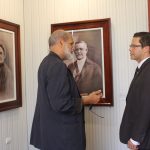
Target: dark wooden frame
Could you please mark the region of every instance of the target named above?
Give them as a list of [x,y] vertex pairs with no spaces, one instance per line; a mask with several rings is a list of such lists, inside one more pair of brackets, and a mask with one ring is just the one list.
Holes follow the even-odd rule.
[[150,0],[148,0],[148,19],[149,27],[148,25],[149,28],[149,32],[150,30]]
[[15,45],[14,54],[15,52],[15,67],[16,73],[15,71],[16,77],[15,75],[16,85],[16,99],[15,99],[11,101],[0,103],[0,111],[8,110],[10,109],[17,108],[22,106],[22,94],[21,77],[21,62],[20,45],[20,26],[16,24],[3,20],[0,19],[0,27],[1,31],[2,29],[13,32],[14,33]]
[[111,51],[111,43],[110,22],[110,18],[105,18],[107,19],[88,20],[84,21],[72,22],[63,23],[55,24],[51,24],[51,32],[52,32],[58,29],[69,30],[87,29],[97,28],[102,27],[103,29],[103,36],[104,54],[104,60],[105,84],[105,98],[103,98],[101,103],[95,105],[98,106],[112,106],[113,104],[113,90],[112,73],[112,68]]

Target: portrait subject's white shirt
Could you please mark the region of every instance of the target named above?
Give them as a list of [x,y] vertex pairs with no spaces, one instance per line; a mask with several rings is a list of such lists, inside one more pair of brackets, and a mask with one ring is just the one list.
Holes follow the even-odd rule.
[[81,72],[86,60],[86,57],[80,60],[77,60],[78,70],[79,68],[79,73],[81,73]]

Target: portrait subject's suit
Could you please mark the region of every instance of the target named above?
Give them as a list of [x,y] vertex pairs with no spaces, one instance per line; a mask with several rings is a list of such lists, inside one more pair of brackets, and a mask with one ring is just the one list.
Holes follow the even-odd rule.
[[120,141],[125,144],[127,144],[128,140],[131,138],[136,141],[140,142],[140,148],[146,150],[150,150],[150,58],[148,58],[142,65],[140,68],[139,72],[136,74],[131,83],[127,96],[126,101],[126,105],[120,128]]
[[44,58],[39,68],[38,75],[38,89],[37,102],[35,112],[32,129],[31,134],[31,138],[30,143],[41,150],[85,150],[85,135],[84,120],[83,109],[80,95],[73,77],[71,72],[59,57],[55,53],[51,52],[48,56]]
[[14,80],[13,77],[12,72],[8,66],[8,65],[4,63],[5,64],[1,64],[0,67],[0,101],[2,100],[11,99],[9,98],[14,98],[14,86],[13,88],[14,82],[13,84]]
[[[81,94],[84,93],[88,93],[92,92],[96,90],[101,90],[99,89],[103,90],[102,87],[102,76],[101,69],[99,65],[95,63],[91,60],[87,58],[84,65],[83,66],[81,73],[79,75],[77,80],[76,81],[77,84],[80,92]],[[71,71],[73,73],[76,68],[77,64],[76,60],[75,62],[68,65],[68,67]]]

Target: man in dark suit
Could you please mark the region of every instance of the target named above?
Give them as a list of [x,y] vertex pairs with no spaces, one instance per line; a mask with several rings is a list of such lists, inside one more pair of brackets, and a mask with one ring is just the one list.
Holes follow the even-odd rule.
[[40,65],[38,72],[38,90],[36,107],[33,122],[31,134],[31,138],[30,143],[36,147],[42,150],[85,150],[85,132],[84,121],[83,108],[83,104],[94,104],[98,103],[102,95],[100,91],[92,92],[89,96],[85,97],[81,97],[73,77],[72,74],[63,61],[63,60],[72,58],[72,48],[74,43],[71,34],[62,30],[57,30],[53,32],[49,40],[50,53],[45,57]]
[[97,90],[99,89],[103,90],[102,87],[102,78],[101,67],[97,64],[88,58],[87,55],[88,50],[87,43],[84,41],[79,41],[75,43],[75,48],[74,52],[76,57],[76,61],[68,65],[68,67],[71,71],[72,72],[79,89],[80,93],[83,94],[87,94],[93,91],[93,90]]
[[130,56],[132,60],[137,60],[138,64],[135,74],[130,86],[127,96],[126,101],[126,105],[125,109],[120,128],[120,138],[121,142],[127,144],[128,148],[132,150],[150,150],[150,33],[148,32],[139,32],[134,34],[131,45],[130,46]]

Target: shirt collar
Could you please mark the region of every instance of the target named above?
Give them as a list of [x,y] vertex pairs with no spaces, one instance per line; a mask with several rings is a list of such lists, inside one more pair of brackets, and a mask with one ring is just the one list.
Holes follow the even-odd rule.
[[55,52],[51,51],[50,50],[50,54],[55,56],[61,60],[62,60]]
[[149,58],[150,58],[150,57],[148,57],[144,59],[139,63],[138,64],[138,68],[140,68],[145,61]]
[[77,64],[78,66],[79,72],[81,72],[86,60],[86,57],[80,60],[77,60]]

